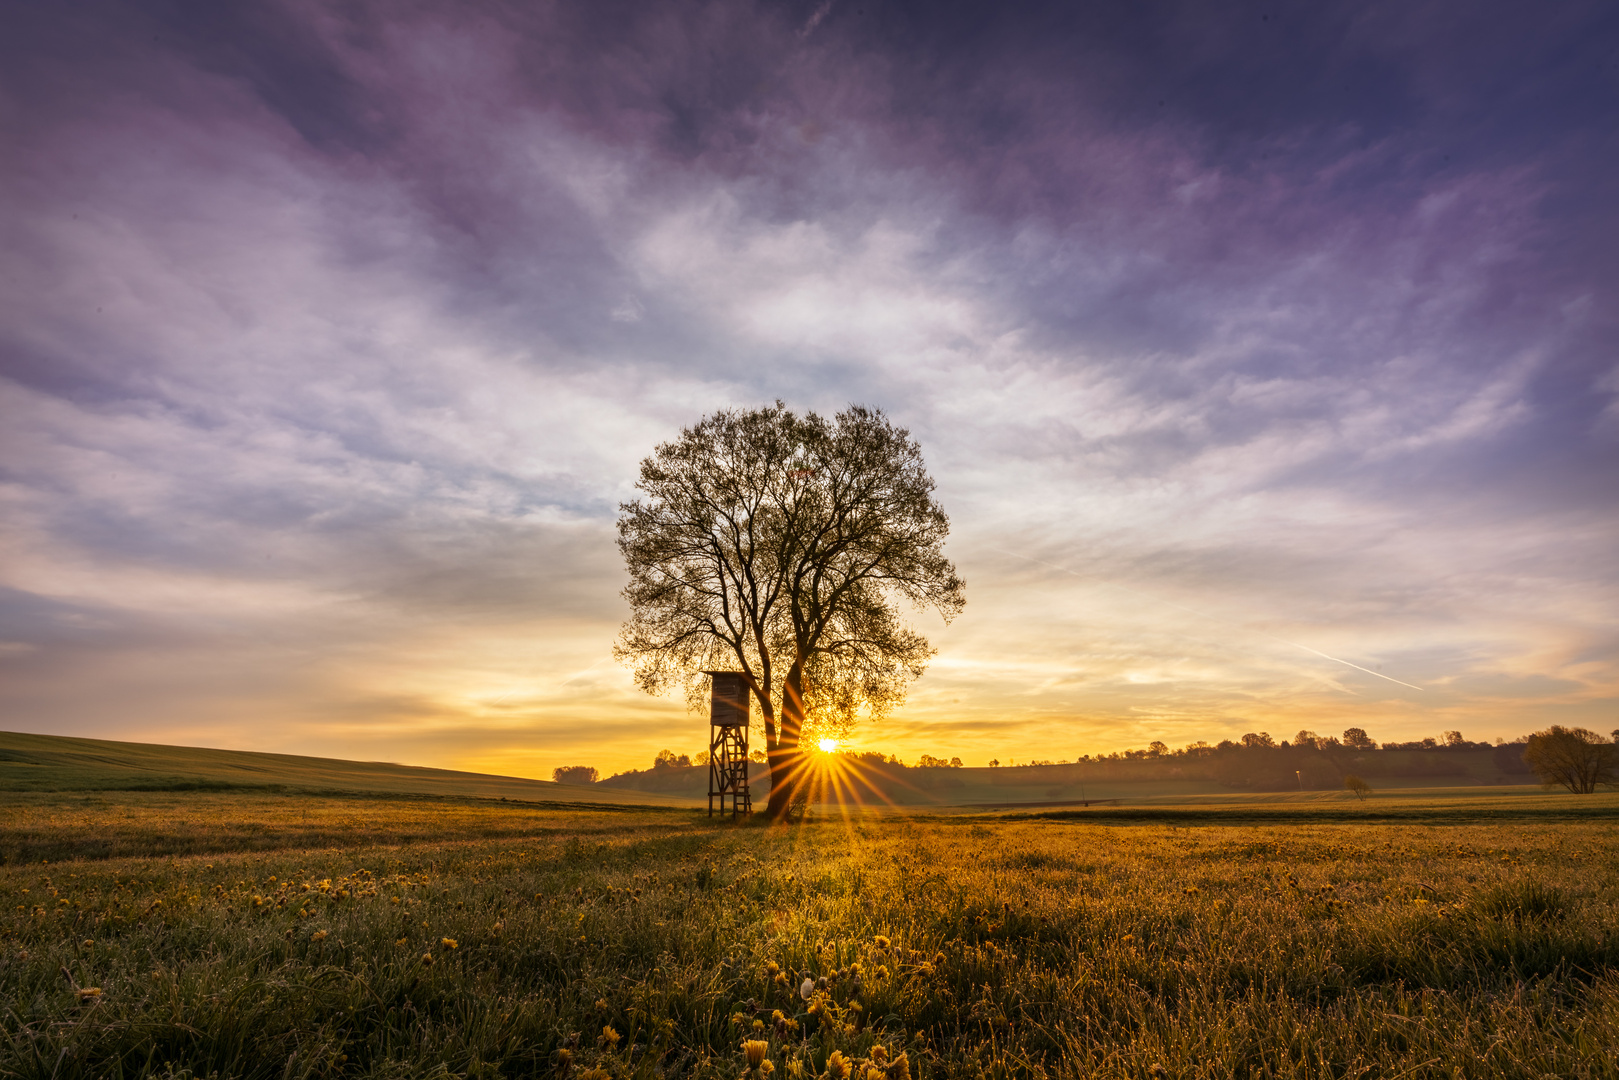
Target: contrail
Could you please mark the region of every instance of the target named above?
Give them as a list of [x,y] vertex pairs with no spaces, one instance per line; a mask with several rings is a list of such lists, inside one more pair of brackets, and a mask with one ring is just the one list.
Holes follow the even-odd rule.
[[[1399,680],[1346,660],[1330,655],[1308,646],[1250,627],[1243,627],[1249,631],[1328,660],[1363,672],[1396,684],[1421,692],[1424,688]],[[991,550],[1069,574],[1084,579],[1084,575],[1065,567],[1002,549],[995,548]],[[1177,608],[1200,617],[1232,625],[1229,620],[1159,597],[1150,597],[1156,602]],[[1102,584],[1129,591],[1139,596],[1147,595],[1113,581],[1107,581]]]

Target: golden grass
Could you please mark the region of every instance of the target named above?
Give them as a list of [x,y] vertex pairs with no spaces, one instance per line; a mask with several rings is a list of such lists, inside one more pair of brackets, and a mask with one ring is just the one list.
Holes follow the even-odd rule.
[[[786,829],[717,825],[698,815],[313,800],[319,846],[295,847],[305,812],[294,799],[207,803],[205,829],[181,805],[122,795],[65,807],[9,799],[0,831],[87,845],[98,820],[121,823],[124,850],[146,842],[153,854],[0,868],[0,987],[5,1000],[0,1076],[532,1076],[576,1080],[764,1077],[895,1080],[1109,1077],[1614,1077],[1619,1030],[1619,827],[1607,822],[1164,824],[946,816],[855,816]],[[250,845],[257,828],[282,838],[274,849],[164,856],[172,829],[216,830]],[[455,839],[414,839],[429,828],[459,829]]]

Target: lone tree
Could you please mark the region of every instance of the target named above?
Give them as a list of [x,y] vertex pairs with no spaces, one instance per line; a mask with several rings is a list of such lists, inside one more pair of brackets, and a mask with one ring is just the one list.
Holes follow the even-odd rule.
[[1523,752],[1523,758],[1546,787],[1561,786],[1573,793],[1585,794],[1594,792],[1597,786],[1613,786],[1619,778],[1619,748],[1596,733],[1583,728],[1566,728],[1554,725],[1548,729],[1531,735]]
[[812,412],[798,416],[780,403],[756,410],[725,410],[703,419],[642,461],[637,486],[644,496],[621,506],[618,543],[631,579],[623,594],[633,609],[615,647],[615,657],[632,668],[639,686],[653,695],[681,685],[695,710],[706,700],[704,670],[741,670],[763,719],[771,781],[768,813],[784,819],[805,765],[800,746],[808,727],[821,737],[845,732],[862,714],[877,719],[903,701],[905,688],[937,650],[900,620],[895,601],[937,610],[948,623],[964,606],[964,584],[941,551],[949,526],[915,441],[877,410],[853,405],[828,421]]

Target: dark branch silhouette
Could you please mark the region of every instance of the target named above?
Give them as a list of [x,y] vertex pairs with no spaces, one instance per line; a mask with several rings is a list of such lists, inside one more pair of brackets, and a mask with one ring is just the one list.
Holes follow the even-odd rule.
[[614,650],[649,694],[683,685],[695,708],[704,700],[703,670],[726,668],[743,672],[762,717],[771,772],[770,814],[779,819],[788,812],[807,726],[822,734],[840,734],[862,714],[877,719],[903,701],[906,684],[921,674],[935,650],[894,611],[895,600],[936,609],[949,622],[964,606],[964,585],[941,550],[949,527],[915,441],[877,410],[853,405],[828,421],[814,413],[798,416],[780,403],[752,411],[726,410],[705,418],[642,462],[637,486],[644,497],[620,506],[619,542],[631,579],[623,594],[633,609]]

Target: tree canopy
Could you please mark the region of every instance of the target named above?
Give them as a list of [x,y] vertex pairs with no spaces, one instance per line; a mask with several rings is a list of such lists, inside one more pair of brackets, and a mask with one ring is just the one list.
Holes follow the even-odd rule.
[[1522,756],[1546,787],[1561,786],[1573,793],[1585,794],[1594,792],[1597,787],[1614,785],[1619,778],[1619,748],[1603,739],[1600,735],[1583,728],[1568,728],[1555,725],[1530,736]]
[[915,440],[876,409],[853,405],[828,420],[812,412],[799,416],[780,403],[754,410],[724,410],[705,417],[642,461],[637,486],[643,497],[621,505],[618,543],[631,579],[623,594],[633,609],[614,650],[649,694],[682,687],[695,708],[706,700],[705,670],[741,670],[761,715],[771,769],[770,812],[784,815],[801,759],[799,747],[807,729],[820,736],[840,734],[861,717],[879,718],[897,705],[935,650],[901,619],[896,602],[938,611],[947,622],[964,608],[964,586],[942,548],[949,526]]

